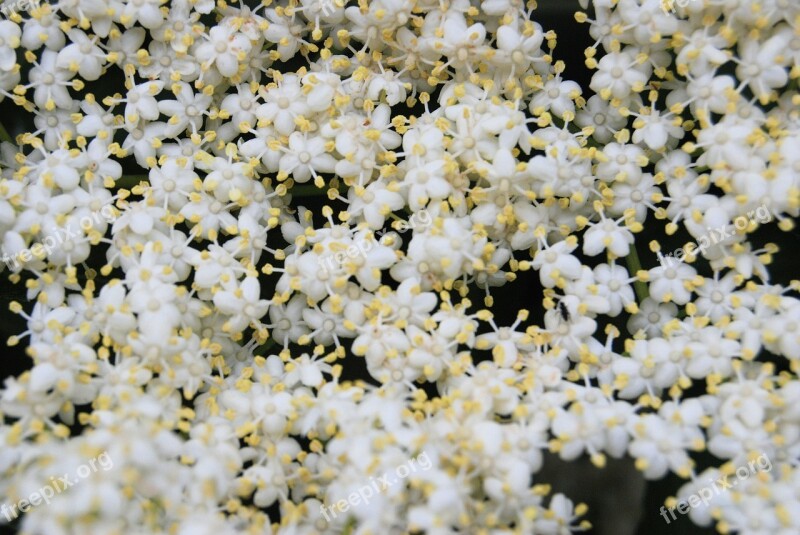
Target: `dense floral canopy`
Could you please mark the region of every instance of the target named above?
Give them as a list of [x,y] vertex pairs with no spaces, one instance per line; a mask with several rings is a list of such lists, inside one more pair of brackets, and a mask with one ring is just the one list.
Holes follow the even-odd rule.
[[[556,35],[537,22],[536,2],[516,0],[297,0],[240,3],[208,0],[57,0],[11,9],[0,23],[0,98],[12,105],[28,130],[0,144],[0,241],[5,278],[26,288],[27,301],[10,303],[28,329],[7,341],[29,354],[28,371],[6,380],[0,390],[0,499],[17,507],[54,479],[103,454],[114,463],[21,515],[16,525],[25,534],[487,533],[560,534],[587,528],[586,507],[538,483],[545,450],[569,462],[586,455],[597,467],[627,455],[648,480],[675,474],[687,481],[673,492],[680,499],[765,457],[771,465],[687,512],[693,522],[728,532],[787,535],[800,532],[800,303],[797,286],[772,283],[769,266],[783,258],[776,245],[753,239],[756,230],[791,231],[800,210],[800,5],[796,0],[584,0],[576,19],[595,42],[585,53],[592,80],[586,87],[569,79],[555,53]],[[543,293],[503,322],[505,303],[492,293],[533,275]],[[674,235],[689,244],[672,253],[662,246]],[[718,460],[711,468],[697,466],[701,453]]]

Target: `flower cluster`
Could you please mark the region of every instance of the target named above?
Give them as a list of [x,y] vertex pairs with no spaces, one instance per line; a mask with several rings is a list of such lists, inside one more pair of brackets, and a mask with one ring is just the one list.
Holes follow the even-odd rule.
[[[628,455],[649,480],[674,473],[701,487],[707,475],[694,462],[706,450],[721,460],[716,474],[766,454],[776,466],[709,510],[692,511],[693,521],[748,533],[800,530],[796,489],[799,434],[800,301],[797,286],[771,283],[768,269],[778,246],[757,246],[753,234],[762,224],[754,219],[731,236],[670,266],[640,267],[641,236],[689,235],[694,240],[762,206],[773,215],[768,224],[788,232],[800,210],[800,5],[785,0],[697,1],[665,13],[659,0],[597,0],[576,15],[596,41],[585,62],[594,71],[588,88],[564,77],[565,65],[554,57],[556,35],[536,22],[536,11],[519,0],[422,0],[235,2],[207,0],[55,0],[0,22],[0,97],[31,119],[26,131],[0,145],[0,244],[5,255],[25,260],[9,265],[11,282],[26,284],[28,304],[10,303],[28,326],[8,344],[25,344],[32,366],[0,389],[0,494],[18,501],[66,464],[105,451],[117,465],[20,519],[27,533],[464,533],[479,525],[485,532],[563,534],[586,528],[585,508],[537,481],[545,449],[571,461],[587,454],[595,465]],[[328,520],[319,510],[424,451],[432,463],[356,508]],[[526,275],[538,281],[545,297],[503,324],[492,292]],[[32,247],[63,228],[76,229],[57,248]],[[110,206],[115,218],[84,227],[77,223]]]

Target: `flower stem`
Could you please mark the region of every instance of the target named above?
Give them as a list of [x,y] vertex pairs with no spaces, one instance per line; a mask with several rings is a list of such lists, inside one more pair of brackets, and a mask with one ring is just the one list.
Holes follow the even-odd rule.
[[[326,184],[324,188],[319,188],[313,184],[309,184],[299,185],[295,184],[290,188],[288,189],[288,193],[295,197],[308,197],[323,196],[327,197],[328,191],[334,187],[330,184]],[[340,194],[348,191],[349,188],[345,184],[339,183],[336,188]]]
[[312,184],[310,185],[295,185],[288,190],[288,193],[295,197],[304,197],[327,196],[327,189],[323,189],[319,188]]
[[125,188],[127,189],[137,185],[142,181],[147,181],[149,177],[145,174],[135,175],[122,175],[115,183],[116,187]]
[[[627,267],[631,276],[635,276],[642,268],[636,247],[631,245],[629,254],[626,258]],[[639,303],[649,296],[647,286],[642,280],[636,280],[634,283],[634,287]]]
[[271,338],[266,342],[257,348],[255,354],[262,356],[267,354],[269,350],[277,345],[275,339]]
[[12,138],[2,123],[0,123],[0,140],[3,141],[16,144],[15,140]]

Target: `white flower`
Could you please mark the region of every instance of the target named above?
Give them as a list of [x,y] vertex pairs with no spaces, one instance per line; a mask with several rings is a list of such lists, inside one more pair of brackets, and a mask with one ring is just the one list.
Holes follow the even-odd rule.
[[550,111],[555,115],[562,118],[566,113],[574,114],[575,110],[575,105],[574,101],[579,97],[582,91],[576,82],[567,80],[561,80],[559,76],[544,83],[541,91],[537,93],[531,101],[529,106],[532,113],[539,115],[544,111]]
[[779,63],[778,58],[785,48],[785,42],[780,39],[771,39],[761,45],[755,40],[746,40],[740,43],[738,65],[736,71],[737,77],[750,88],[762,103],[769,102],[772,90],[784,86],[788,81],[788,73],[785,67]]
[[677,304],[685,304],[691,299],[693,285],[696,281],[697,272],[693,267],[683,263],[678,263],[667,257],[664,261],[664,265],[652,268],[649,272],[650,279],[649,292],[652,299],[664,302],[671,301]]
[[58,56],[55,64],[60,68],[66,69],[81,76],[87,80],[96,80],[101,76],[103,67],[106,60],[106,55],[96,44],[97,38],[92,39],[83,32],[79,30],[71,30],[67,33],[71,43],[58,52]]
[[214,303],[220,311],[230,316],[223,327],[224,332],[239,332],[250,324],[257,323],[267,313],[269,305],[268,301],[260,298],[260,285],[256,277],[246,277],[241,284],[230,289],[224,289],[214,293]]
[[565,240],[548,247],[538,250],[534,256],[532,267],[538,271],[541,282],[546,287],[551,288],[557,286],[562,286],[567,282],[565,278],[576,279],[580,277],[581,265],[578,259],[571,254],[569,254],[577,248],[577,240]]
[[590,88],[599,93],[601,97],[607,100],[609,98],[624,99],[630,96],[632,92],[641,90],[649,76],[649,65],[639,65],[629,52],[624,51],[619,53],[612,53],[605,56],[598,62],[598,71],[593,75]]
[[159,95],[164,87],[164,83],[159,81],[151,81],[134,87],[129,91],[126,97],[126,104],[124,114],[126,122],[132,125],[136,125],[140,119],[151,121],[157,120],[160,114],[158,103],[155,97]]
[[299,132],[293,132],[289,137],[288,147],[279,162],[279,168],[282,173],[291,174],[297,182],[302,183],[307,182],[312,176],[316,179],[319,173],[332,173],[335,165],[335,159],[328,153],[325,140],[320,137],[309,137]]
[[164,20],[163,14],[160,8],[163,2],[162,0],[139,0],[136,2],[127,2],[121,9],[119,15],[119,20],[124,26],[129,27],[136,22],[138,22],[147,29],[155,29],[159,27],[163,24]]
[[601,220],[596,223],[587,223],[591,226],[585,233],[582,251],[586,254],[594,256],[605,250],[615,257],[622,257],[627,256],[630,247],[634,242],[634,237],[630,230],[621,226],[625,218],[621,218],[616,220],[608,219],[601,215]]
[[[782,284],[785,241],[773,234],[792,231],[800,213],[799,6],[785,0],[705,2],[578,0],[590,40],[584,63],[594,72],[588,85],[570,80],[554,31],[522,0],[432,2],[307,0],[271,6],[206,0],[60,0],[51,4],[16,2],[0,25],[0,98],[8,115],[0,148],[0,266],[12,284],[24,283],[26,302],[8,306],[25,325],[6,341],[31,359],[0,387],[0,492],[19,505],[59,474],[78,476],[73,488],[18,520],[25,533],[273,533],[431,533],[510,532],[562,535],[590,528],[576,496],[548,495],[539,475],[545,447],[567,461],[586,456],[597,466],[628,456],[647,479],[677,476],[693,481],[678,496],[702,493],[705,477],[722,478],[749,464],[748,478],[688,515],[693,522],[727,532],[796,533],[800,388],[792,373],[800,356],[798,283]],[[114,459],[114,467],[91,467],[101,453]],[[693,458],[713,467],[697,474]]]
[[302,92],[299,77],[292,75],[286,75],[276,85],[263,88],[259,91],[266,102],[258,107],[256,114],[259,119],[263,118],[272,122],[280,135],[289,135],[296,129],[295,118],[308,112],[309,108]]
[[15,49],[20,46],[20,39],[22,32],[17,24],[7,20],[0,22],[0,70],[7,71],[11,71],[16,64],[16,54]]
[[628,331],[633,335],[642,329],[647,336],[657,336],[662,333],[662,329],[666,323],[675,317],[677,313],[677,306],[672,303],[659,303],[651,298],[645,298],[639,305],[639,311],[630,318],[627,325]]
[[200,130],[204,116],[211,102],[211,98],[201,93],[196,94],[188,83],[180,82],[172,87],[176,100],[159,100],[158,107],[160,112],[170,117],[166,132],[169,137],[175,137],[182,133],[189,127],[195,135]]
[[58,17],[55,11],[46,4],[42,4],[40,8],[39,16],[29,18],[24,21],[23,29],[21,39],[22,46],[30,50],[38,50],[42,45],[46,46],[49,50],[58,51],[64,47],[66,40],[63,32],[57,23]]
[[228,27],[219,25],[210,29],[206,40],[196,48],[195,54],[198,60],[202,62],[203,68],[208,68],[214,65],[223,76],[230,77],[237,74],[240,63],[245,60],[251,49],[252,44],[246,36]]

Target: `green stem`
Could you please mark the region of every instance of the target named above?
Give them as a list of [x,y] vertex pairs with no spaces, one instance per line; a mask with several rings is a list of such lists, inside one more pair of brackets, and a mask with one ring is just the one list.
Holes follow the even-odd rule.
[[269,350],[273,347],[277,345],[274,339],[270,338],[266,343],[262,345],[257,348],[255,354],[262,356],[267,354]]
[[0,123],[0,140],[15,144],[16,144],[15,140],[12,138],[2,123]]
[[149,179],[149,175],[143,174],[141,175],[124,175],[119,178],[115,183],[116,186],[120,188],[124,188],[128,189],[139,184],[142,181],[146,181]]
[[[294,197],[304,197],[327,196],[327,193],[331,188],[330,184],[326,184],[324,188],[319,188],[312,184],[299,185],[295,184],[287,192]],[[348,191],[349,187],[342,183],[338,183],[338,190],[340,194]]]
[[[626,258],[627,267],[631,275],[635,276],[642,268],[636,247],[631,245],[629,254]],[[643,281],[637,280],[634,283],[634,287],[639,303],[649,296],[647,286]]]
[[316,186],[312,184],[310,185],[295,185],[288,190],[288,193],[295,197],[304,197],[327,196],[327,192],[329,188],[325,188],[321,189],[316,187]]
[[354,517],[349,517],[348,521],[343,530],[342,535],[351,535],[352,532],[356,524],[356,521]]

